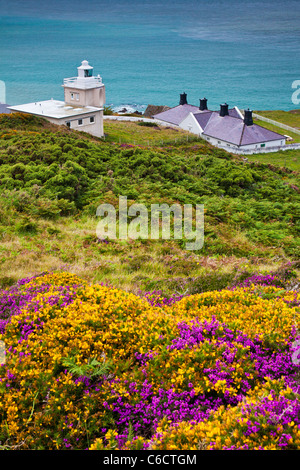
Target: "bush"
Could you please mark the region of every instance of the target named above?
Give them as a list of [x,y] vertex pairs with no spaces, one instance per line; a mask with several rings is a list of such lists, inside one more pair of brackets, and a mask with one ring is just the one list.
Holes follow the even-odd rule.
[[98,449],[195,450],[199,448],[216,449],[300,449],[299,429],[300,425],[298,383],[299,365],[294,362],[297,310],[289,301],[296,295],[271,284],[213,291],[187,296],[178,301],[157,306],[147,299],[114,288],[88,283],[69,273],[46,273],[30,279],[21,280],[17,285],[0,292],[0,333],[8,352],[5,363],[0,366],[0,438],[4,448],[29,450]]
[[23,235],[33,235],[37,233],[38,231],[38,223],[33,220],[27,217],[24,217],[16,223],[15,229],[18,234]]
[[160,130],[159,126],[156,124],[158,123],[146,121],[139,121],[137,124],[140,126],[148,127],[152,127],[157,129]]

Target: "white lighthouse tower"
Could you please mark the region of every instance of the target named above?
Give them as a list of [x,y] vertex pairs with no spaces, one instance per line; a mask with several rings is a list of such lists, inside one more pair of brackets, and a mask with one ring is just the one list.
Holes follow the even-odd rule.
[[88,60],[83,60],[80,67],[77,68],[78,72],[78,76],[64,79],[64,96],[66,105],[77,106],[83,107],[88,106],[103,108],[105,101],[105,87],[100,76],[93,76],[93,67],[89,65]]

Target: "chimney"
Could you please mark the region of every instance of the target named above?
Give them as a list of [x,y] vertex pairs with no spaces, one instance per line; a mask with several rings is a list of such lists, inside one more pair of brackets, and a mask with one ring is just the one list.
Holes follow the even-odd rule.
[[201,99],[200,100],[200,104],[199,109],[202,111],[209,109],[207,107],[207,99],[205,98]]
[[252,109],[251,111],[248,107],[248,110],[244,110],[244,121],[245,125],[249,126],[253,125]]
[[187,94],[185,93],[181,94],[180,95],[180,101],[179,105],[183,105],[188,104],[187,101]]
[[220,106],[220,113],[219,113],[221,117],[223,117],[229,114],[228,109],[228,104],[226,103],[222,104]]

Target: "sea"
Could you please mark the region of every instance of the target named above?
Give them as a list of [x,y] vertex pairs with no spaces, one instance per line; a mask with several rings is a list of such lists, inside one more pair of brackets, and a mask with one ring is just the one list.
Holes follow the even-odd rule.
[[209,109],[219,109],[219,105],[224,102],[242,109],[265,110],[283,109],[288,110],[300,108],[300,104],[295,103],[295,86],[300,84],[300,0],[71,0],[0,0],[0,101],[13,105],[49,99],[63,100],[63,78],[77,76],[77,67],[86,59],[94,68],[94,74],[100,74],[106,89],[106,105],[118,110],[125,108],[131,111],[143,112],[149,104],[156,105],[177,106],[181,92],[186,93],[188,103],[198,106],[200,98],[207,97]]

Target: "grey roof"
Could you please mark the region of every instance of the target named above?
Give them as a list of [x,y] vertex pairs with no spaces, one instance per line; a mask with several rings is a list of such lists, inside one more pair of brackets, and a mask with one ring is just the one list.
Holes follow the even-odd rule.
[[213,111],[205,111],[207,112],[198,113],[194,114],[194,116],[197,121],[203,130],[205,128],[213,113]]
[[267,129],[257,124],[254,124],[251,126],[244,125],[243,133],[240,145],[244,145],[269,141],[276,140],[280,140],[286,137],[280,134]]
[[8,109],[8,107],[9,105],[2,103],[0,103],[0,114],[7,114],[11,113],[10,109]]
[[183,105],[179,105],[175,107],[161,113],[153,115],[154,118],[157,119],[167,122],[171,124],[179,125],[179,124],[190,112],[194,113],[196,112],[200,112],[199,108],[195,106],[187,104]]
[[[205,113],[210,113],[213,111],[207,110],[200,110],[199,107],[192,105],[186,104],[184,105],[179,105],[175,107],[171,108],[166,111],[161,112],[153,115],[154,118],[177,125],[179,125],[182,120],[191,112],[196,116],[197,115]],[[233,108],[228,110],[230,116],[242,119],[236,108]]]
[[276,133],[258,125],[254,124],[248,127],[241,118],[239,118],[228,116],[221,117],[218,112],[213,112],[206,126],[205,126],[203,134],[207,136],[222,140],[226,142],[240,146],[277,140],[284,138],[281,134]]
[[242,118],[237,109],[235,108],[236,107],[232,108],[228,110],[229,114],[229,116],[234,117],[241,119],[242,119]]
[[204,110],[202,111],[196,106],[185,104],[187,105],[180,105],[153,116],[154,118],[177,125],[190,113],[192,113],[202,129],[204,135],[224,141],[239,146],[266,142],[270,141],[281,140],[284,136],[256,124],[249,126],[246,125],[241,115],[235,107],[228,110],[229,115],[222,117],[219,115],[219,111]]

